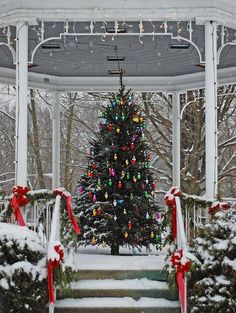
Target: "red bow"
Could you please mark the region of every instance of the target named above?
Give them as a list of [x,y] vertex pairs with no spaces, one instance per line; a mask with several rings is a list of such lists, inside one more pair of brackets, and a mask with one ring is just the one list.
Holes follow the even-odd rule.
[[15,215],[17,221],[20,226],[26,226],[26,224],[21,213],[20,208],[21,206],[25,206],[29,201],[29,200],[26,196],[27,192],[31,190],[27,187],[19,186],[14,186],[12,189],[13,197],[10,203],[14,211]]
[[176,206],[175,197],[181,195],[180,189],[177,187],[172,187],[166,194],[164,198],[166,205],[171,206],[172,206],[172,230],[173,238],[175,241],[177,234],[177,228],[176,211]]
[[213,214],[220,210],[228,210],[230,207],[229,203],[225,202],[223,202],[215,201],[215,203],[214,201],[209,209],[209,213],[212,214]]
[[185,257],[183,261],[183,251],[184,250],[181,249],[177,250],[172,254],[171,259],[172,264],[176,267],[176,278],[179,290],[179,294],[181,306],[182,310],[180,311],[184,313],[186,312],[186,305],[185,301],[186,297],[186,288],[184,278],[184,273],[189,271],[190,269],[191,261],[186,258]]
[[48,285],[49,299],[49,303],[51,304],[55,304],[54,287],[53,270],[59,266],[61,261],[63,261],[64,255],[64,251],[60,243],[54,246],[54,251],[52,252],[56,252],[56,256],[51,259],[48,260]]
[[68,192],[63,188],[58,188],[52,191],[57,195],[60,195],[64,200],[65,198],[66,203],[67,211],[72,223],[73,227],[74,230],[76,234],[80,234],[80,229],[78,225],[74,213],[73,215],[72,206],[72,199],[70,193]]
[[183,251],[184,250],[180,249],[174,252],[171,257],[171,261],[174,267],[175,265],[177,272],[182,272],[180,273],[188,272],[190,270],[190,266],[191,262],[186,257],[184,261],[183,260]]

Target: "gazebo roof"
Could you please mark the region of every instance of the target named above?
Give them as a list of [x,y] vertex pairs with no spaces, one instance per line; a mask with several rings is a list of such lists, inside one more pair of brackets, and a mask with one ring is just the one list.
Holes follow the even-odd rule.
[[[109,71],[117,68],[117,62],[108,61],[107,57],[116,57],[116,49],[119,56],[125,58],[119,64],[125,71],[125,83],[138,90],[171,89],[182,89],[183,85],[191,87],[191,85],[198,87],[204,85],[204,68],[199,66],[204,64],[204,21],[214,20],[220,25],[218,29],[218,56],[219,82],[230,82],[235,81],[236,71],[236,48],[235,44],[236,23],[235,19],[236,9],[235,1],[210,1],[205,0],[195,1],[131,1],[85,1],[79,0],[35,1],[31,0],[17,1],[9,1],[0,0],[0,23],[4,45],[0,46],[0,80],[6,82],[13,82],[15,75],[15,66],[7,42],[7,34],[6,27],[10,25],[10,38],[13,50],[16,44],[11,40],[16,37],[14,25],[21,20],[29,23],[29,85],[36,87],[45,87],[55,89],[84,89],[103,90],[116,88],[117,78],[110,75]],[[126,33],[113,33],[116,26],[116,20],[119,28],[124,28]]]

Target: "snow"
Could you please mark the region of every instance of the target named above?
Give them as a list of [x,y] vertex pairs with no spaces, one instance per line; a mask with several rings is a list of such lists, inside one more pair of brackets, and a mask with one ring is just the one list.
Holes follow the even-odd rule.
[[[11,278],[15,271],[18,270],[23,270],[25,273],[30,274],[32,275],[32,279],[35,280],[36,278],[39,280],[41,280],[47,277],[46,269],[41,267],[40,265],[34,265],[27,261],[19,261],[21,262],[17,262],[11,265],[8,264],[3,266],[1,264],[0,267],[0,272],[4,273],[8,276],[7,277]],[[6,282],[4,278],[0,280],[0,284],[3,288],[8,289],[9,287],[7,281]]]
[[79,280],[81,281],[71,283],[70,286],[71,289],[88,289],[86,290],[93,289],[109,289],[109,290],[113,289],[140,290],[138,289],[145,290],[154,289],[158,290],[162,289],[168,290],[168,286],[166,282],[157,281],[153,280],[150,280],[146,278],[141,278],[143,279],[127,279],[123,280],[105,279],[91,280],[93,279],[87,280]]
[[107,298],[88,298],[78,299],[70,298],[56,301],[55,307],[61,307],[68,308],[77,307],[84,308],[97,307],[101,308],[105,307],[128,308],[133,307],[131,308],[162,307],[179,307],[179,301],[172,301],[161,298],[153,298],[141,297],[140,299],[136,300],[130,297],[126,297],[118,298],[111,297]]
[[[74,269],[77,270],[141,270],[163,270],[165,263],[165,259],[166,253],[164,250],[160,252],[156,250],[157,255],[153,254],[148,254],[148,252],[142,251],[141,252],[137,251],[135,252],[140,255],[133,255],[131,250],[127,248],[121,248],[119,256],[110,255],[110,248],[100,248],[89,246],[85,248],[83,247],[79,248],[78,252],[74,256]],[[70,257],[69,261],[71,266],[72,261]],[[141,253],[145,253],[145,255],[141,255]]]
[[212,296],[208,296],[209,300],[219,303],[217,302],[223,302],[225,299],[226,298],[220,295],[216,295],[214,296],[210,297]]
[[30,230],[26,227],[24,227],[16,225],[4,223],[0,223],[0,240],[6,240],[8,245],[10,246],[13,244],[13,240],[16,241],[21,249],[25,249],[24,248],[26,244],[28,246],[30,250],[41,252],[44,254],[45,253],[45,249],[38,236],[35,232]]
[[227,250],[229,244],[229,240],[228,239],[224,240],[220,240],[216,238],[214,239],[219,242],[216,242],[218,243],[213,244],[213,248],[219,250]]

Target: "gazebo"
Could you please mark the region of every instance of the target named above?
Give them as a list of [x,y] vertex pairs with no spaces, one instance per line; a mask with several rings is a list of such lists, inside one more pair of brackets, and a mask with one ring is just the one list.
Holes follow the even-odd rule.
[[91,91],[110,91],[117,90],[117,58],[126,73],[124,83],[135,91],[165,91],[172,94],[173,112],[173,185],[180,186],[180,95],[187,89],[205,87],[206,171],[206,197],[215,198],[217,186],[217,84],[236,83],[236,3],[232,0],[201,0],[197,2],[192,0],[184,1],[170,0],[162,1],[152,0],[147,2],[139,1],[98,1],[70,0],[64,1],[0,0],[0,82],[16,85],[16,169],[15,184],[25,186],[27,182],[27,88],[43,88],[54,91],[53,124],[53,187],[60,186],[60,123],[59,92],[66,90]]

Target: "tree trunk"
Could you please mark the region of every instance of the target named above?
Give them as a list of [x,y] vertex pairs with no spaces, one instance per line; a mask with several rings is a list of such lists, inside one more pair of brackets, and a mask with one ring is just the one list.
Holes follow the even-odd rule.
[[30,102],[29,111],[31,115],[32,119],[32,135],[33,149],[35,156],[36,165],[37,169],[39,186],[40,189],[45,189],[45,183],[43,169],[41,152],[40,147],[39,133],[37,116],[35,100],[34,90],[30,88]]
[[111,255],[119,255],[119,245],[116,243],[112,243],[111,248]]
[[66,141],[66,147],[65,166],[64,174],[65,180],[65,186],[66,190],[70,191],[71,193],[72,189],[72,175],[73,171],[71,171],[71,165],[70,167],[71,161],[72,137],[73,127],[74,115],[76,96],[77,98],[77,93],[74,94],[72,98],[72,94],[70,92],[69,112],[67,128],[67,132],[65,133],[67,134]]

